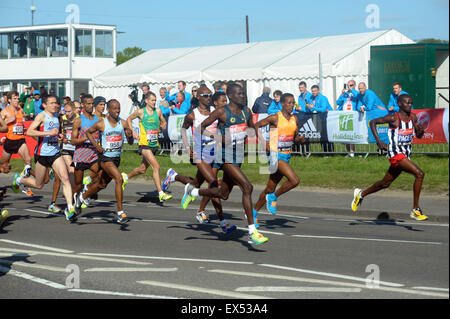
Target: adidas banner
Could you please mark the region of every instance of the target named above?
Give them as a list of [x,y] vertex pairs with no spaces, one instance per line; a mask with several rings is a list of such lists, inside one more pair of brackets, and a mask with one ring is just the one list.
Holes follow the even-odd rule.
[[312,143],[321,142],[329,142],[328,136],[327,129],[327,118],[328,112],[322,113],[307,114],[307,113],[300,112],[295,114],[298,118],[299,122],[299,135],[304,136]]

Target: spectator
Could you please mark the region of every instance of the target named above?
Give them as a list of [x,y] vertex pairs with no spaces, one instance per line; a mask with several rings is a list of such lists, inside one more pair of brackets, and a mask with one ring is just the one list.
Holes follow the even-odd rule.
[[312,98],[312,94],[311,93],[307,91],[307,87],[306,82],[302,81],[299,84],[299,88],[300,94],[298,98],[298,108],[297,106],[294,110],[295,112],[293,113],[302,112],[306,113],[307,111],[306,103],[307,99],[311,99]]
[[186,98],[184,93],[181,91],[179,91],[176,95],[176,104],[171,106],[170,108],[172,112],[172,114],[187,114],[190,108],[190,102],[188,102]]
[[340,111],[357,111],[357,101],[358,92],[356,89],[356,82],[353,80],[349,80],[346,86],[342,91],[340,96],[336,103],[337,107],[338,106],[337,110]]
[[221,84],[221,91],[225,93],[226,93],[227,87],[227,81],[223,81]]
[[44,109],[42,105],[41,92],[38,90],[34,90],[33,94],[34,112],[34,116],[36,116],[40,113],[44,111]]
[[22,93],[20,94],[19,99],[19,103],[24,103],[25,105],[26,100],[31,96],[34,91],[35,90],[31,87],[25,87]]
[[262,95],[256,99],[252,108],[252,112],[255,113],[268,113],[269,106],[270,106],[272,102],[272,97],[271,99],[269,95],[271,91],[269,87],[264,87]]
[[33,121],[36,114],[35,101],[34,96],[30,95],[26,100],[24,104],[24,108],[23,108],[25,115],[26,120],[31,121],[32,119]]
[[402,86],[399,82],[395,82],[393,85],[393,92],[390,96],[390,98],[388,104],[388,108],[389,114],[393,114],[394,113],[399,112],[399,107],[397,102],[399,96],[404,94],[408,94],[407,92],[402,90]]
[[[186,111],[189,109],[190,105],[191,98],[191,94],[190,93],[186,91],[186,82],[181,80],[177,82],[179,92],[170,96],[169,95],[170,88],[166,94],[166,99],[169,103],[174,102],[177,104],[178,103],[177,99],[178,93],[183,93],[184,99],[186,102],[188,106],[188,108]],[[186,113],[181,113],[184,114]]]
[[160,108],[162,112],[167,121],[167,119],[170,114],[170,109],[168,101],[166,100],[166,96],[167,90],[165,87],[161,87],[159,91],[160,97],[158,100],[156,105]]
[[[320,93],[320,89],[318,85],[314,85],[311,87],[312,97],[306,100],[306,105],[307,113],[323,113],[333,109],[332,108],[328,100],[325,96]],[[334,151],[334,143],[323,142],[325,143],[321,143],[324,154],[325,153]]]
[[[349,80],[346,86],[342,91],[340,96],[336,103],[338,107],[337,111],[357,111],[357,101],[358,92],[355,88],[357,83],[353,80]],[[355,148],[355,144],[345,144],[349,157],[354,157]]]
[[197,91],[198,87],[197,86],[193,86],[191,90],[192,97],[197,97]]
[[281,97],[282,93],[280,90],[276,90],[273,94],[274,98],[271,103],[270,105],[267,113],[270,114],[274,114],[279,112],[282,108],[281,101]]
[[357,96],[357,110],[361,112],[369,112],[374,110],[378,108],[378,109],[385,110],[386,108],[385,106],[376,94],[372,90],[368,89],[367,88],[366,83],[362,82],[358,84],[359,93]]
[[82,107],[80,103],[80,101],[79,103],[76,99],[74,102],[73,100],[74,106],[74,112],[78,114],[79,115],[83,114],[82,113]]
[[218,92],[223,92],[222,89],[222,82],[218,81],[213,84],[213,88],[215,93]]

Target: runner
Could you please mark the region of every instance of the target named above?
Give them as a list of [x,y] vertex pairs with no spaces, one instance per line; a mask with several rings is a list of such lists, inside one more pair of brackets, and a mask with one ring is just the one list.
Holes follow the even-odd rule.
[[244,158],[244,151],[245,141],[248,134],[248,128],[255,129],[250,109],[246,105],[246,99],[243,88],[240,85],[233,83],[228,84],[226,93],[230,103],[223,108],[217,109],[207,118],[201,124],[202,135],[206,128],[218,120],[218,127],[221,134],[222,142],[221,149],[219,149],[214,166],[224,172],[221,188],[198,189],[191,184],[186,184],[182,204],[183,208],[187,207],[193,197],[204,196],[204,195],[216,197],[226,200],[231,192],[234,185],[238,185],[242,192],[242,198],[243,206],[247,219],[249,234],[249,243],[256,244],[261,244],[267,242],[268,238],[260,234],[256,229],[253,218],[251,197],[253,189],[252,185],[240,168]]
[[[79,117],[74,111],[75,106],[73,102],[68,102],[65,106],[65,114],[60,117],[60,132],[63,136],[60,147],[61,147],[61,154],[69,173],[69,178],[73,186],[74,178],[74,167],[71,165],[73,161],[73,157],[75,146],[71,144],[72,130],[73,123],[75,119]],[[48,206],[48,210],[55,213],[59,213],[61,210],[57,204],[56,206],[56,201],[60,188],[61,182],[58,176],[56,175],[54,180],[52,197],[50,205]]]
[[97,116],[99,119],[103,119],[106,117],[104,113],[105,108],[106,104],[106,100],[104,97],[100,96],[96,96],[94,99],[93,105],[94,107],[94,112],[93,114]]
[[[83,113],[73,121],[72,129],[71,142],[75,147],[73,158],[74,174],[74,181],[73,194],[86,189],[83,185],[83,181],[84,171],[89,169],[91,173],[90,180],[98,180],[100,172],[100,166],[98,162],[98,156],[95,145],[99,143],[99,136],[97,132],[93,136],[95,143],[93,144],[87,137],[86,133],[89,128],[99,121],[99,118],[93,114],[94,106],[94,100],[91,94],[85,94],[82,98]],[[89,180],[85,180],[85,184],[89,184]]]
[[62,135],[59,132],[59,121],[55,114],[58,107],[56,96],[44,96],[42,100],[44,111],[37,115],[27,131],[27,136],[37,137],[38,142],[35,151],[35,177],[30,175],[24,170],[20,176],[17,172],[14,176],[12,187],[13,191],[17,193],[21,185],[27,186],[40,189],[44,186],[45,178],[50,167],[61,180],[63,187],[63,191],[67,204],[65,211],[66,220],[70,220],[73,216],[75,211],[72,205],[72,189],[69,178],[67,168],[63,159],[61,156],[59,143],[62,139]]
[[[123,192],[123,177],[118,168],[120,164],[120,158],[122,151],[124,134],[129,144],[133,145],[133,135],[126,122],[119,117],[120,111],[120,104],[116,99],[108,100],[107,107],[108,114],[106,118],[99,121],[92,126],[86,133],[87,137],[95,147],[100,156],[100,164],[102,171],[100,178],[88,186],[88,190],[84,194],[80,192],[75,194],[75,206],[78,217],[81,213],[81,205],[85,200],[106,187],[113,178],[115,182],[115,192],[117,204],[117,221],[121,223],[127,221],[127,214],[122,210]],[[97,144],[93,134],[101,133],[101,145]]]
[[[278,197],[299,185],[299,179],[295,172],[289,164],[291,156],[291,148],[294,143],[304,142],[305,138],[298,135],[298,118],[291,114],[295,104],[295,100],[293,95],[289,93],[285,93],[281,97],[282,110],[263,119],[254,125],[258,132],[259,128],[268,125],[270,130],[269,137],[268,154],[271,171],[270,172],[269,180],[266,187],[260,195],[258,200],[253,210],[253,215],[255,219],[255,226],[259,227],[257,219],[257,215],[262,206],[266,203],[267,210],[272,214],[276,214],[277,210],[277,201]],[[278,184],[285,175],[287,179],[277,191],[275,191]]]
[[[8,217],[9,215],[8,210],[3,208],[1,208],[0,215],[0,227]],[[8,127],[5,121],[0,117],[0,133],[4,133],[8,132]],[[6,172],[5,171],[5,166],[1,165],[0,166],[0,173],[7,173],[9,171],[9,167]],[[0,190],[0,198],[2,198],[6,192],[6,188]]]
[[[158,192],[159,200],[161,202],[171,199],[172,195],[167,194],[162,190],[160,176],[160,166],[155,156],[159,148],[159,131],[160,127],[165,129],[167,124],[159,107],[156,107],[156,95],[152,92],[148,92],[145,96],[145,100],[146,106],[133,112],[127,119],[127,125],[131,128],[134,138],[139,140],[139,147],[138,152],[143,158],[141,164],[130,172],[128,175],[122,173],[124,181],[123,189],[130,179],[141,174],[145,174],[148,167],[151,166],[153,171],[153,180]],[[135,132],[131,122],[136,118],[139,118],[139,135]]]
[[[8,127],[8,130],[6,134],[6,138],[3,144],[3,148],[2,161],[1,165],[5,167],[10,165],[10,159],[13,154],[19,154],[24,160],[25,165],[21,174],[29,175],[30,173],[34,175],[34,171],[32,171],[30,151],[26,143],[24,121],[24,113],[19,104],[19,94],[15,91],[9,91],[7,97],[9,106],[2,110],[0,114],[2,120],[4,120]],[[25,190],[23,187],[22,191],[29,196],[33,196],[31,189]]]
[[[415,114],[411,113],[411,109],[413,101],[409,95],[403,94],[398,97],[399,112],[375,119],[370,121],[370,127],[380,149],[387,150],[390,163],[391,164],[383,179],[376,182],[371,186],[363,191],[357,188],[354,191],[354,198],[352,202],[352,209],[355,213],[365,197],[382,189],[388,188],[393,181],[403,172],[411,174],[415,176],[415,181],[413,187],[413,208],[409,216],[416,220],[423,221],[428,219],[419,206],[419,200],[424,173],[419,167],[410,160],[411,149],[414,133],[417,138],[422,138],[424,134],[424,129],[418,122]],[[390,144],[388,146],[381,141],[375,125],[389,123],[389,129],[388,135]]]
[[[214,111],[214,107],[210,107],[211,103],[211,92],[206,85],[201,85],[197,92],[198,106],[185,116],[181,132],[184,144],[190,155],[191,165],[197,165],[197,172],[194,180],[190,177],[178,175],[172,168],[168,169],[166,180],[162,183],[168,187],[172,181],[178,181],[184,184],[192,184],[195,188],[199,188],[206,179],[210,187],[218,187],[217,175],[218,169],[212,167],[214,160],[216,145],[216,141],[209,136],[215,134],[217,130],[217,120],[205,129],[208,131],[207,136],[201,134],[201,123]],[[220,221],[220,226],[226,234],[236,229],[236,226],[230,224],[224,219],[220,199],[217,197],[213,197],[212,201]],[[208,195],[202,198],[202,204],[205,200],[204,206],[199,209],[196,215],[196,219],[201,223],[208,223],[209,221],[204,211],[204,207],[209,199]],[[194,145],[191,150],[186,131],[192,127],[194,139],[193,137]]]

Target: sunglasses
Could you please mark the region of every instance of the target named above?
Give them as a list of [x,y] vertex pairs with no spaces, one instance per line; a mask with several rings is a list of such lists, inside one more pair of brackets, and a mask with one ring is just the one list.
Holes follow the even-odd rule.
[[212,94],[199,94],[200,98],[201,97],[207,98],[212,96]]
[[197,90],[192,90],[192,92],[197,92]]

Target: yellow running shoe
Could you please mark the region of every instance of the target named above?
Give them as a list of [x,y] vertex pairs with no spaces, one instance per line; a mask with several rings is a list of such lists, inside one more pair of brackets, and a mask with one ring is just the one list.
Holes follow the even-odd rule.
[[256,230],[255,229],[251,235],[249,235],[249,243],[256,245],[264,243],[268,241],[268,238],[262,235]]
[[164,194],[159,195],[159,198],[160,202],[166,201],[172,198],[173,196],[166,193],[162,193]]
[[419,221],[423,221],[428,219],[428,217],[422,213],[421,209],[419,207],[414,209],[413,209],[410,214],[410,216],[411,218]]
[[4,221],[8,218],[9,214],[7,210],[6,209],[2,209],[1,213],[0,214],[0,226],[2,225]]
[[354,198],[352,202],[351,207],[354,213],[355,212],[356,212],[358,208],[362,202],[363,199],[361,195],[362,194],[362,190],[357,188],[354,191]]
[[128,184],[128,177],[126,173],[122,172],[121,174],[123,179],[122,188],[122,190],[124,190],[126,185]]

